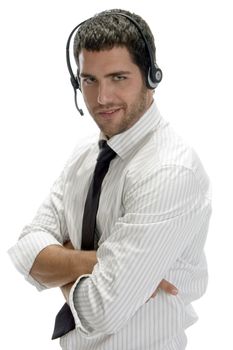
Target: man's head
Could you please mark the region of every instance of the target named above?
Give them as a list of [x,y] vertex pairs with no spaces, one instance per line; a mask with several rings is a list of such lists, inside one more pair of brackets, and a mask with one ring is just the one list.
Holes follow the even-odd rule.
[[85,22],[79,29],[76,34],[74,40],[74,57],[79,68],[78,56],[82,49],[85,49],[89,51],[98,51],[110,49],[116,46],[123,46],[127,48],[133,61],[139,68],[146,82],[147,80],[149,68],[151,64],[146,45],[137,27],[126,17],[118,15],[121,13],[131,17],[139,26],[147,41],[152,55],[152,62],[156,62],[156,52],[153,35],[147,23],[139,16],[126,10],[116,9],[101,12]]
[[112,10],[103,12],[86,21],[79,29],[74,40],[74,52],[78,68],[78,73],[80,80],[80,84],[84,99],[89,112],[103,133],[110,138],[115,135],[123,132],[133,126],[149,107],[153,99],[152,90],[147,88],[146,83],[150,61],[145,43],[140,33],[133,23],[127,18],[116,14],[117,11],[133,17],[139,24],[146,38],[153,49],[153,55],[155,55],[154,41],[148,25],[139,17],[128,12],[120,10]]

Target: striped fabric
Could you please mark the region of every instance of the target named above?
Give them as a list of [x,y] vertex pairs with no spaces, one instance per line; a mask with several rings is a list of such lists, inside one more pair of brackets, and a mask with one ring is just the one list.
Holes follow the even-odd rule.
[[[203,248],[205,243],[211,211],[209,180],[195,152],[184,143],[161,116],[154,102],[143,117],[127,131],[111,138],[108,143],[117,154],[116,158],[111,162],[109,170],[103,182],[97,218],[96,243],[98,261],[91,275],[81,276],[74,285],[70,294],[69,302],[77,328],[60,339],[61,347],[67,350],[183,350],[186,346],[185,329],[196,321],[198,317],[190,303],[204,294],[207,284],[207,268]],[[30,277],[29,272],[38,253],[49,244],[61,244],[70,238],[76,249],[80,249],[81,240],[83,208],[98,152],[98,136],[77,147],[58,180],[55,183],[49,196],[39,209],[32,223],[25,227],[17,244],[10,249],[9,253],[17,269],[33,284],[40,290],[46,288]],[[174,284],[179,290],[178,296],[171,296],[160,290],[154,299],[150,297],[163,278]]]

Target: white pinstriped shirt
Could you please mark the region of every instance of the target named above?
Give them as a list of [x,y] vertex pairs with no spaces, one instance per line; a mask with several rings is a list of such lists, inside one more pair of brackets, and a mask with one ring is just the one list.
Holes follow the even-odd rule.
[[[190,303],[205,293],[207,282],[207,268],[203,248],[205,243],[211,211],[209,180],[196,153],[177,136],[169,125],[161,116],[154,102],[141,119],[128,130],[111,138],[108,143],[117,154],[116,158],[112,160],[109,170],[103,182],[97,218],[97,234],[99,238],[97,249],[98,261],[91,275],[81,276],[74,285],[70,293],[69,301],[77,328],[61,338],[60,342],[63,349],[70,350],[183,350],[186,345],[185,329],[196,321],[197,317]],[[46,288],[33,279],[29,273],[36,256],[42,249],[51,244],[61,244],[70,239],[76,249],[80,249],[84,205],[98,152],[98,136],[93,139],[78,146],[59,178],[55,183],[49,196],[39,209],[32,223],[25,227],[17,243],[8,251],[18,270],[33,284],[40,290]],[[169,295],[160,290],[156,297],[147,301],[163,278],[174,284],[180,290],[177,296]]]

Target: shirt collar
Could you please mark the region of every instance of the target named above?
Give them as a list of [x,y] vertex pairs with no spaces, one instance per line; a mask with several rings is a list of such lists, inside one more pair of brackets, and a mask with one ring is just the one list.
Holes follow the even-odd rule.
[[[140,143],[144,138],[148,134],[154,131],[161,123],[162,118],[157,107],[154,101],[149,108],[141,118],[130,128],[123,132],[119,134],[115,135],[107,141],[109,146],[123,159],[127,157],[130,152],[135,149],[136,145]],[[106,139],[105,135],[101,131],[100,135],[100,139]]]

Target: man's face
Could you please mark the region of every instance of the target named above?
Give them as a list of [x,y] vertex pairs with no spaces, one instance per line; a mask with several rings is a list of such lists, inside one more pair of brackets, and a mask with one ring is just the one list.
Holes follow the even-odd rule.
[[109,138],[126,130],[136,123],[149,107],[153,99],[152,91],[145,86],[140,69],[132,60],[128,51],[125,47],[115,47],[111,50],[93,51],[82,50],[79,56],[79,72],[81,83],[81,88],[84,100],[88,110],[102,132]]

